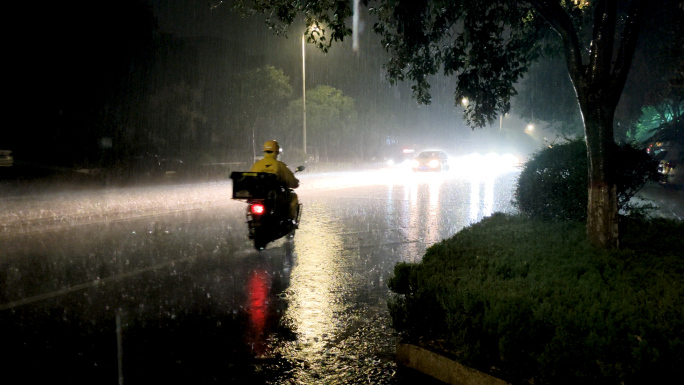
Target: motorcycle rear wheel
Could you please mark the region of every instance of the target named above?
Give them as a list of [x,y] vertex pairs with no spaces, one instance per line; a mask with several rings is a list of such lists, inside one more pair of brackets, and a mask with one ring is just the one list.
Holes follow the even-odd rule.
[[253,241],[255,249],[259,251],[265,249],[269,241],[264,235],[261,231],[256,231],[256,229],[253,235]]
[[264,240],[259,238],[255,238],[254,241],[254,246],[256,250],[260,251],[265,249],[268,242]]

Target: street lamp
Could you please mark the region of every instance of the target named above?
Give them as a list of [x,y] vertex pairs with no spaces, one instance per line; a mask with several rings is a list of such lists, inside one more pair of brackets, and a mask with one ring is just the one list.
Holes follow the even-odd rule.
[[[305,83],[306,73],[305,65],[306,57],[305,51],[306,43],[306,37],[307,33],[305,32],[302,36],[302,69],[303,99],[302,97],[303,105],[303,149],[305,155],[306,153],[306,81]],[[321,31],[317,23],[313,23],[310,28],[312,33]]]
[[302,67],[303,89],[303,151],[306,155],[306,84],[305,79],[306,75],[305,64],[306,55],[305,54],[306,36],[305,33],[302,37]]

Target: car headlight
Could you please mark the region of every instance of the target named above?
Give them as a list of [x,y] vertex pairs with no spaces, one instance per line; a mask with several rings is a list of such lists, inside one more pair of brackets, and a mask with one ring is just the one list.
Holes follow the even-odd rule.
[[419,161],[415,160],[414,159],[411,163],[411,166],[414,168],[418,168],[420,165]]
[[437,168],[440,164],[439,160],[433,159],[428,164],[430,168]]

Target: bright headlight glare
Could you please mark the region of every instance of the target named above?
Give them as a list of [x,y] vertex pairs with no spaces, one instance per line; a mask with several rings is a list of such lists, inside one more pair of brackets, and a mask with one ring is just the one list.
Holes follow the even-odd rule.
[[440,164],[438,160],[434,160],[434,159],[429,162],[429,167],[433,168],[437,168],[439,165]]
[[411,163],[411,166],[414,168],[418,168],[419,166],[419,161],[415,160],[414,159]]

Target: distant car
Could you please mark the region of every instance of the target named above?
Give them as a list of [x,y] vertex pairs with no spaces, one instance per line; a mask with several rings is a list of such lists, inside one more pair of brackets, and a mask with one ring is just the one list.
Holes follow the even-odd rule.
[[661,160],[658,166],[658,173],[662,176],[661,183],[667,185],[672,185],[681,183],[681,178],[677,175],[679,170],[676,166],[677,162],[673,160]]
[[681,147],[675,143],[669,142],[656,142],[649,145],[647,152],[652,155],[653,158],[659,162],[658,167],[658,172],[662,178],[660,182],[664,185],[680,186],[684,184],[684,174],[682,171],[682,167],[678,166],[684,161],[684,156],[682,156]]
[[651,143],[647,146],[646,151],[649,155],[651,155],[655,157],[660,157],[660,159],[662,159],[667,151],[668,143],[658,142],[653,142],[655,143]]
[[412,169],[414,172],[421,171],[445,171],[449,169],[448,156],[442,151],[423,151],[417,156],[413,159],[412,164]]
[[185,166],[184,162],[180,159],[174,158],[164,158],[159,161],[162,170],[163,170],[165,177],[177,177],[185,171]]
[[384,158],[385,161],[388,166],[409,167],[411,163],[414,156],[414,150],[411,148],[403,148],[400,150],[394,149],[389,155]]
[[12,153],[12,151],[6,150],[0,150],[0,167],[9,167],[13,166],[13,158],[10,154]]

